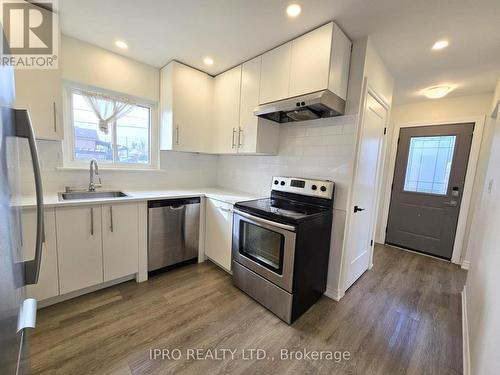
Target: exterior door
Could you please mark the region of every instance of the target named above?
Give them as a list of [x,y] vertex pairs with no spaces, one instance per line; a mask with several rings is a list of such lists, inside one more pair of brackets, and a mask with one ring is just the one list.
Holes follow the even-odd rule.
[[379,181],[379,173],[382,148],[382,144],[387,116],[387,109],[380,104],[372,95],[368,93],[363,113],[363,118],[353,191],[352,200],[353,204],[350,208],[352,213],[349,229],[346,256],[348,264],[345,278],[344,289],[349,288],[370,266],[375,224],[375,214]]
[[452,255],[457,225],[474,127],[474,123],[401,128],[399,137],[386,238],[386,243],[450,260]]

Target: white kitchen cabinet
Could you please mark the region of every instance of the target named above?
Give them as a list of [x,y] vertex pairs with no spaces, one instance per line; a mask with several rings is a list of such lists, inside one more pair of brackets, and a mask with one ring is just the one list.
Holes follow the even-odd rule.
[[330,22],[262,55],[262,67],[259,103],[261,104],[323,90],[328,89],[343,99],[346,100],[352,43],[335,23]]
[[98,284],[103,282],[102,236],[101,223],[101,205],[89,206],[62,207],[56,209],[56,225],[60,292],[62,294]]
[[262,64],[260,84],[259,104],[271,102],[286,98],[288,97],[289,91],[291,52],[292,42],[288,42],[272,50],[267,52],[262,55]]
[[213,95],[213,78],[207,74],[175,61],[173,61],[161,69],[160,94],[160,149],[191,152],[211,152],[213,140],[212,119]]
[[215,77],[214,84],[214,100],[213,117],[215,130],[214,151],[219,154],[232,153],[236,153],[238,148],[238,133],[240,122],[240,101],[241,75],[242,67],[240,65]]
[[237,140],[237,149],[238,153],[251,154],[277,154],[278,150],[279,125],[269,120],[259,118],[254,115],[254,111],[258,105],[259,101],[259,93],[261,73],[261,65],[262,57],[260,56],[242,64],[241,75],[241,85],[239,126]]
[[138,272],[138,250],[139,246],[138,229],[138,207],[137,203],[119,203],[115,204],[107,204],[102,206],[102,246],[104,282],[132,274]]
[[[54,209],[45,209],[44,214],[44,224],[45,240],[42,247],[42,257],[38,282],[36,285],[27,285],[27,297],[34,298],[39,301],[59,295],[59,284],[57,263],[56,236],[55,213]],[[23,257],[25,261],[34,259],[35,251],[35,243],[37,226],[36,213],[36,209],[23,209],[22,214],[22,241]]]
[[232,220],[233,216],[232,211],[232,205],[224,202],[209,198],[206,202],[205,244],[205,255],[211,260],[229,272],[231,269],[231,250],[232,228]]
[[59,69],[49,70],[23,70],[19,69],[15,71],[16,100],[14,107],[18,109],[28,109],[31,117],[36,139],[55,140],[63,140],[62,107],[62,83]]
[[292,41],[291,55],[290,84],[289,96],[291,97],[326,89],[328,85],[330,62],[331,43],[332,39],[333,23],[329,23],[297,38]]

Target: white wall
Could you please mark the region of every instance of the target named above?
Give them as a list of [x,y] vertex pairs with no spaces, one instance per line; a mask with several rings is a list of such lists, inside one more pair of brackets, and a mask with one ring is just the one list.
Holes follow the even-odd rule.
[[[384,242],[387,215],[390,197],[390,191],[388,191],[389,181],[392,172],[391,170],[394,166],[390,164],[391,151],[393,147],[393,143],[398,135],[394,133],[395,124],[421,123],[459,119],[481,116],[485,116],[489,111],[491,105],[492,93],[485,93],[487,94],[452,98],[446,98],[434,100],[428,100],[420,102],[396,106],[392,108],[388,131],[388,135],[383,176],[382,194],[378,213],[376,237],[376,241],[380,243]],[[471,203],[471,213],[474,208],[475,198],[481,190],[484,173],[488,148],[484,141],[488,139],[486,129],[483,138],[473,191],[473,199]],[[469,231],[470,221],[466,229],[466,236]]]
[[60,66],[62,79],[126,94],[155,102],[159,102],[160,69],[127,58],[88,43],[63,35],[61,39],[61,57]]
[[[100,88],[147,100],[156,104],[159,100],[159,69],[134,61],[92,45],[63,35],[60,67],[63,80]],[[156,189],[180,187],[192,187],[215,186],[216,179],[217,156],[198,154],[170,152],[162,151],[160,155],[160,171],[149,171],[145,172],[100,170],[104,189]],[[38,141],[44,191],[48,193],[52,193],[63,190],[65,186],[84,187],[88,185],[89,175],[88,170],[60,170],[63,166],[62,143],[55,141]],[[30,160],[27,152],[23,152],[25,159],[21,160],[22,193],[26,195],[34,195],[34,185]]]
[[[500,357],[497,352],[500,345],[500,275],[498,271],[500,267],[500,233],[499,228],[500,214],[500,117],[496,112],[497,119],[488,121],[487,126],[492,128],[491,137],[491,150],[486,172],[486,182],[472,222],[471,233],[470,250],[473,254],[465,288],[467,304],[467,314],[470,360],[470,372],[465,372],[473,375],[490,374],[498,373],[500,366]],[[497,92],[500,92],[500,80],[497,86]],[[493,105],[498,105],[498,95]]]

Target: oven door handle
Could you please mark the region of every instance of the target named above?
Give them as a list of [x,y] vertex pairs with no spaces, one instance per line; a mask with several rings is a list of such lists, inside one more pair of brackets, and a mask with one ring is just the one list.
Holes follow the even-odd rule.
[[283,224],[276,222],[264,219],[241,211],[234,208],[233,212],[241,216],[252,220],[258,222],[271,226],[272,226],[289,231],[294,232],[295,232],[295,227],[290,225]]

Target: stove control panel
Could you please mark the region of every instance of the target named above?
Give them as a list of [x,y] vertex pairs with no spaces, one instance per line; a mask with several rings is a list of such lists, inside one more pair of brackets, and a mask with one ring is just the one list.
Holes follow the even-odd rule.
[[312,196],[329,199],[333,199],[334,182],[325,180],[318,180],[289,177],[273,177],[272,186],[272,190],[299,194]]

